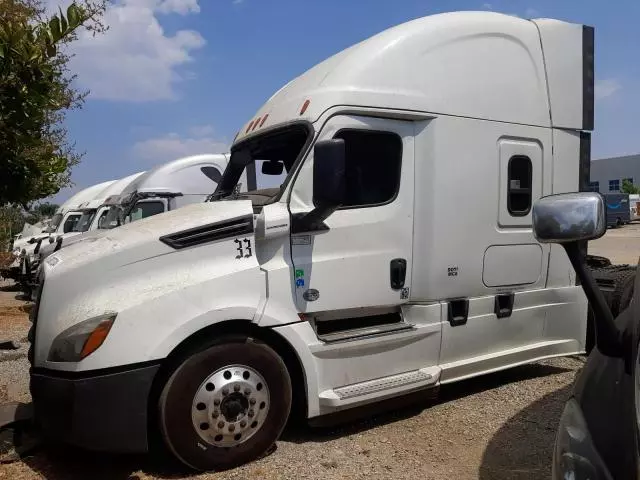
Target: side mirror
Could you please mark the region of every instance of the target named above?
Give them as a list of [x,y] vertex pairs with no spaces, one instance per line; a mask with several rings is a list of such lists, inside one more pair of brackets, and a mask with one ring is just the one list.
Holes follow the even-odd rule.
[[261,169],[262,174],[268,175],[272,175],[277,176],[283,174],[284,166],[283,162],[277,161],[263,161]]
[[325,230],[329,228],[323,222],[344,202],[346,187],[345,144],[343,139],[331,139],[317,142],[314,148],[313,179],[313,201],[315,208],[310,212],[299,217],[294,216],[291,228],[292,233],[317,230]]
[[596,239],[602,237],[606,232],[606,221],[604,201],[600,194],[593,192],[586,192],[582,193],[576,193],[553,195],[541,198],[534,204],[532,216],[534,231],[537,240],[541,243],[556,243],[561,244]]
[[331,139],[318,142],[314,148],[313,183],[313,200],[316,207],[326,209],[330,208],[334,210],[340,206],[344,201],[346,185],[345,147],[345,143],[343,139]]
[[580,249],[580,242],[596,239],[604,235],[606,231],[606,223],[604,199],[598,192],[582,192],[553,195],[541,198],[533,205],[532,216],[534,234],[539,243],[556,243],[563,246],[580,281],[586,296],[594,311],[596,344],[600,353],[612,357],[626,357],[625,346],[622,340],[622,334],[616,326],[609,306],[586,265]]

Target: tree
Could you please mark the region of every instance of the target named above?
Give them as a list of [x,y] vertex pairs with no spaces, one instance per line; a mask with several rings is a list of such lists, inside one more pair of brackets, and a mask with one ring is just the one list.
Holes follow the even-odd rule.
[[636,194],[640,193],[640,188],[636,186],[628,179],[623,179],[622,182],[621,192],[623,193],[630,194]]
[[57,204],[46,202],[37,204],[37,205],[31,209],[30,214],[39,219],[38,220],[49,217],[53,216],[59,207]]
[[70,56],[64,52],[64,47],[77,39],[77,31],[83,27],[95,33],[105,31],[100,19],[106,7],[106,0],[82,0],[69,6],[65,14],[61,11],[47,20],[42,0],[0,0],[0,172],[0,205],[19,204],[26,208],[32,201],[53,195],[70,183],[71,168],[79,162],[82,155],[75,151],[75,145],[69,143],[63,123],[67,111],[81,107],[88,92],[80,92],[71,85],[75,77],[67,68]]

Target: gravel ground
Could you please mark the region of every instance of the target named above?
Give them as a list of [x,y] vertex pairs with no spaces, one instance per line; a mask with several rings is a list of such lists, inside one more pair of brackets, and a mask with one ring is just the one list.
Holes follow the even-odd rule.
[[[436,400],[417,400],[408,406],[397,408],[331,429],[314,429],[304,426],[289,426],[271,454],[248,465],[230,471],[197,475],[185,471],[167,457],[105,455],[86,452],[74,448],[47,446],[19,462],[0,465],[0,479],[152,479],[196,478],[201,479],[342,479],[346,478],[393,479],[528,479],[549,478],[553,443],[558,420],[576,374],[584,362],[584,358],[557,358],[497,373],[442,388]],[[617,263],[636,263],[639,250],[640,225],[633,224],[609,232],[601,239],[591,244],[590,253],[607,256]],[[15,298],[16,294],[9,285],[0,283],[0,339],[24,340],[29,324],[27,316],[28,304]],[[12,361],[0,355],[0,401],[28,401],[28,368],[23,348],[11,353],[21,357]]]

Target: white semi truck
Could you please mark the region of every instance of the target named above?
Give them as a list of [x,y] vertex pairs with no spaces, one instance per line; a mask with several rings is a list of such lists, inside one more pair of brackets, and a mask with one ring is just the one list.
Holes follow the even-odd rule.
[[[60,250],[44,261],[30,338],[31,386],[37,421],[55,439],[107,451],[145,451],[156,433],[179,460],[198,470],[228,467],[255,459],[277,440],[295,403],[309,420],[545,358],[584,353],[588,304],[565,252],[559,246],[538,243],[532,233],[531,206],[542,195],[577,191],[587,186],[593,111],[593,28],[550,19],[528,20],[490,12],[456,12],[425,17],[394,27],[338,53],[287,84],[267,101],[235,137],[228,166],[211,200],[142,220]],[[267,188],[257,188],[256,179],[282,178]],[[237,182],[245,174],[249,192],[238,193]]]
[[13,250],[14,260],[7,272],[3,274],[20,282],[28,293],[30,288],[30,264],[34,261],[43,242],[47,242],[55,236],[72,231],[83,213],[79,209],[81,204],[93,198],[116,180],[110,180],[86,188],[75,194],[59,207],[50,221],[48,226],[39,235],[21,239],[13,243]]

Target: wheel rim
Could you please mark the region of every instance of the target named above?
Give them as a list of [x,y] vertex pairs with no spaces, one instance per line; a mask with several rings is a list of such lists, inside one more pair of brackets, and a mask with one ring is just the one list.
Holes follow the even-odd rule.
[[212,445],[222,447],[232,447],[237,446],[249,440],[263,425],[267,417],[270,406],[270,398],[268,386],[263,377],[255,369],[242,365],[230,365],[216,371],[202,382],[195,395],[192,404],[192,420],[194,429],[203,440]]

